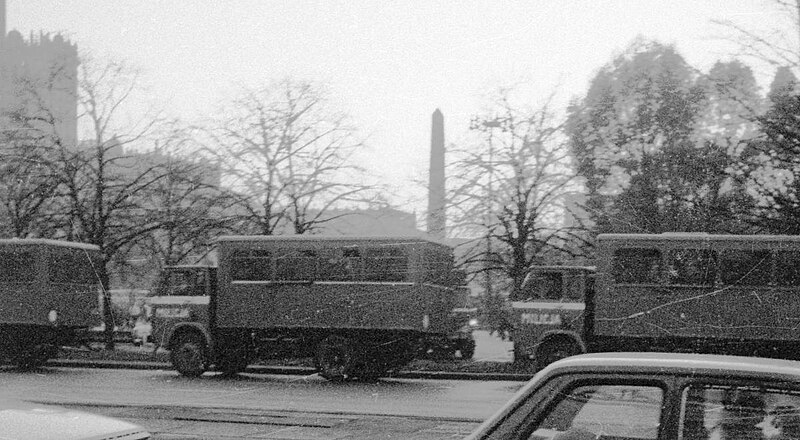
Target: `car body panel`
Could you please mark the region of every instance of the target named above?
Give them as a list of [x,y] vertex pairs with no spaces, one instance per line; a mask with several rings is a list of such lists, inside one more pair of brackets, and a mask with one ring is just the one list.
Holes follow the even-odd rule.
[[800,362],[792,361],[731,356],[663,353],[601,353],[575,356],[555,362],[537,374],[516,393],[514,397],[470,435],[469,439],[529,438],[520,433],[537,430],[536,438],[540,438],[538,426],[555,406],[557,400],[563,399],[570,389],[589,384],[637,386],[643,385],[664,389],[658,439],[677,439],[682,412],[686,410],[682,404],[687,388],[703,386],[736,389],[767,389],[793,394],[800,402]]
[[150,434],[137,425],[108,417],[47,405],[26,402],[0,397],[0,439],[7,440],[103,440],[107,439],[122,440],[140,440],[149,438]]

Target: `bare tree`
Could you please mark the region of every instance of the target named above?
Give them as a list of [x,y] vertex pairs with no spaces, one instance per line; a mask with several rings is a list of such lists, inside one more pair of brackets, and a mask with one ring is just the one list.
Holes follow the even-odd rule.
[[729,34],[721,38],[732,42],[738,46],[740,50],[736,55],[741,56],[751,57],[774,66],[786,66],[797,70],[800,66],[800,0],[771,0],[768,7],[764,8],[764,13],[773,16],[777,16],[779,20],[769,21],[769,26],[762,29],[754,29],[744,23],[731,20],[713,20],[712,22],[727,30]]
[[79,121],[86,129],[83,139],[77,146],[62,145],[58,150],[57,170],[59,178],[59,195],[63,208],[60,227],[67,238],[96,245],[101,248],[103,263],[97,270],[103,289],[103,305],[107,348],[113,348],[113,320],[109,291],[109,269],[117,253],[161,227],[160,221],[147,215],[147,205],[150,192],[166,175],[164,167],[157,162],[133,153],[134,148],[142,144],[160,121],[157,117],[147,115],[137,122],[122,120],[125,106],[137,88],[138,74],[124,62],[101,61],[85,56],[80,65],[78,87]]
[[322,88],[310,83],[286,79],[259,90],[245,90],[242,95],[227,105],[209,133],[210,142],[206,150],[222,165],[224,185],[231,188],[231,196],[244,229],[267,235],[290,231],[299,234],[311,232],[333,218],[329,214],[331,209],[346,203],[362,201],[362,197],[370,187],[357,181],[363,170],[351,163],[351,157],[362,145],[355,133],[355,129],[347,124],[347,116],[332,111]]
[[511,293],[518,291],[531,265],[544,263],[547,252],[565,249],[565,243],[574,228],[565,223],[565,208],[576,191],[575,176],[570,166],[570,157],[561,133],[562,123],[558,121],[550,107],[552,98],[536,109],[525,109],[513,104],[511,98],[512,90],[501,90],[493,103],[493,110],[487,115],[474,117],[471,129],[479,138],[478,143],[453,151],[456,158],[450,165],[451,185],[450,189],[451,211],[457,213],[454,228],[460,236],[474,236],[466,263],[474,274],[482,274],[486,279],[486,300],[490,302],[502,296],[495,290],[499,283],[491,275],[501,275],[501,283],[509,283]]
[[19,127],[4,130],[0,137],[0,198],[1,214],[3,219],[2,235],[22,238],[51,235],[52,231],[47,220],[47,214],[50,210],[57,185],[57,180],[53,174],[48,152],[49,137],[30,127]]
[[213,237],[229,229],[230,217],[225,214],[232,202],[220,189],[221,169],[216,165],[191,156],[197,145],[187,129],[171,124],[157,139],[154,151],[150,154],[158,156],[157,161],[164,166],[165,176],[150,191],[150,201],[146,209],[151,219],[162,225],[159,229],[151,232],[138,246],[159,267],[182,263],[192,258],[191,264],[207,256],[212,247]]

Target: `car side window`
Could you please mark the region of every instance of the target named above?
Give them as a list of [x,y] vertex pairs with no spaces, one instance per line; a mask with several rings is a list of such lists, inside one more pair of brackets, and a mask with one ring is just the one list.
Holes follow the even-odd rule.
[[645,385],[612,385],[593,384],[575,387],[559,399],[528,438],[540,440],[546,440],[643,439],[656,439],[658,435],[664,392],[660,387]]
[[682,396],[681,421],[680,431],[682,440],[787,440],[800,439],[800,393],[795,391],[728,385],[709,385],[695,384],[684,389]]

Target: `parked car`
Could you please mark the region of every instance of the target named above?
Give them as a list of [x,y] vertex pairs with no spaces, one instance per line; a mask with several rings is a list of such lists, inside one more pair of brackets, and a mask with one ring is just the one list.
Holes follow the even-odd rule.
[[150,438],[150,434],[142,428],[134,424],[108,417],[53,406],[30,403],[4,397],[0,397],[0,438],[4,440],[57,440],[140,440]]
[[800,439],[800,362],[794,361],[729,356],[662,353],[601,353],[575,356],[555,362],[537,374],[503,407],[472,434],[468,439],[613,440],[677,440]]

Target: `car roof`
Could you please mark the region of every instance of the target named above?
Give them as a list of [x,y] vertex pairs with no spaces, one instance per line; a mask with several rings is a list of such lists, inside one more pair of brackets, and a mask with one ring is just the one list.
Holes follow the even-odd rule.
[[565,370],[586,370],[600,372],[657,372],[667,374],[695,374],[701,372],[706,374],[762,376],[796,381],[800,382],[800,362],[787,360],[737,356],[702,354],[644,352],[640,353],[597,353],[574,356],[555,362],[542,371],[543,374],[561,372]]

